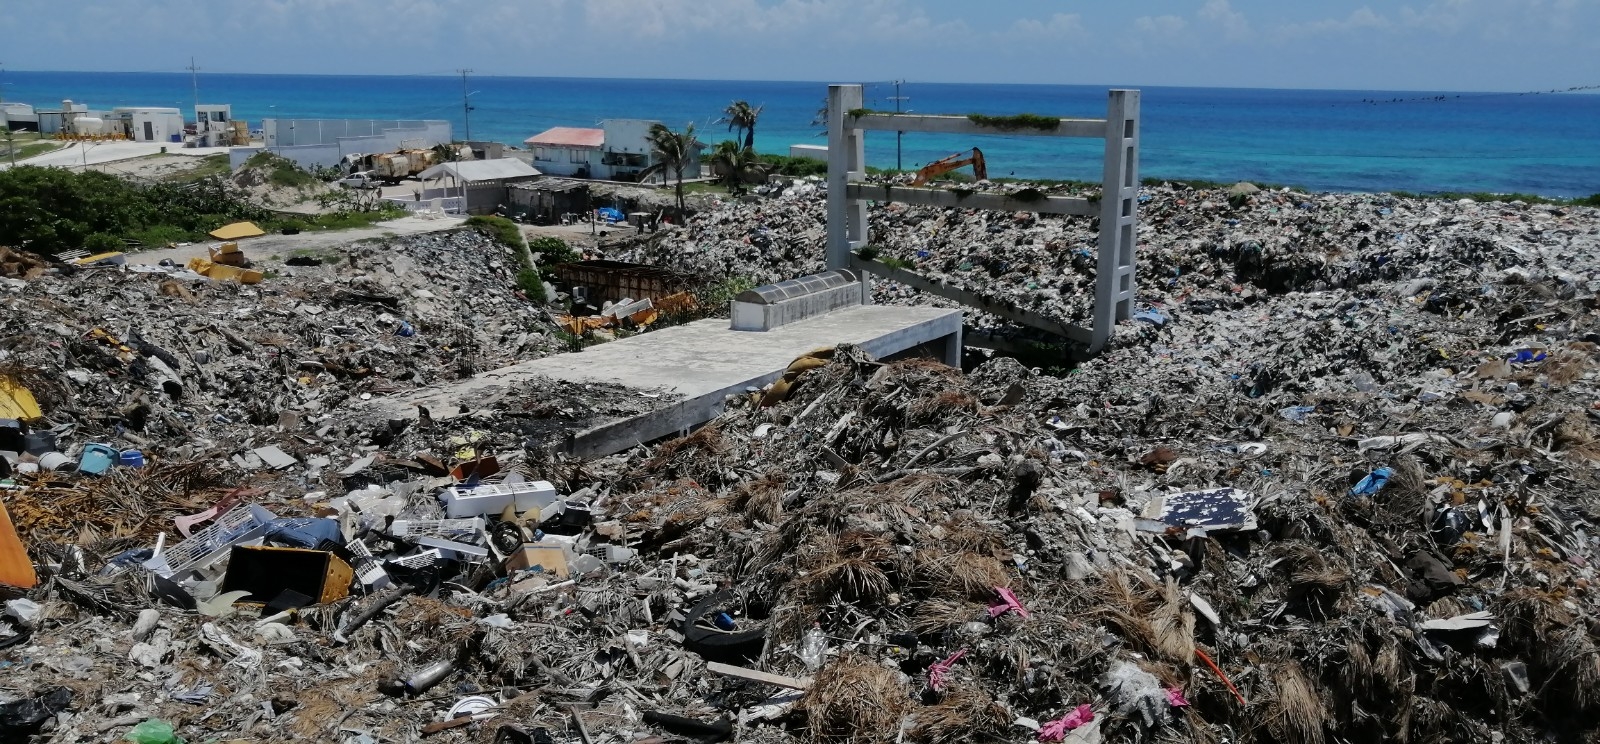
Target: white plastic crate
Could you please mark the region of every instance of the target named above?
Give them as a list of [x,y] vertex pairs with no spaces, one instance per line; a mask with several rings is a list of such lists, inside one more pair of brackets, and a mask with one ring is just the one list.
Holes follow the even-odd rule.
[[415,538],[424,537],[458,540],[462,538],[474,539],[487,527],[483,518],[457,518],[455,519],[433,519],[395,520],[391,526],[391,533],[397,537]]
[[352,555],[352,564],[357,579],[370,590],[384,587],[391,583],[390,577],[363,542],[358,539],[347,542],[346,547]]
[[227,554],[233,545],[260,536],[277,516],[266,509],[252,504],[241,504],[219,517],[210,525],[190,537],[144,563],[145,567],[165,577],[169,577],[208,566]]

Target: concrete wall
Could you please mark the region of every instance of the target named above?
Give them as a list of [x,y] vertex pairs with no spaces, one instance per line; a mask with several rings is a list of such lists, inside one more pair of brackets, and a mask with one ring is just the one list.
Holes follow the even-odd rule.
[[826,162],[828,158],[828,147],[824,145],[792,144],[790,148],[789,156],[793,158],[807,158],[816,160]]
[[402,149],[425,149],[451,141],[452,133],[450,122],[437,120],[415,121],[380,120],[328,120],[320,119],[298,120],[265,119],[262,124],[265,148],[234,148],[230,153],[230,163],[236,168],[251,156],[262,149],[267,149],[293,161],[302,167],[336,167],[345,155],[393,152]]
[[136,141],[172,143],[175,135],[180,143],[184,135],[184,120],[182,114],[176,109],[139,109],[117,108],[112,111],[112,121],[119,120],[125,124],[130,137]]
[[[563,176],[576,176],[580,170],[586,171],[589,178],[607,178],[609,173],[602,174],[601,153],[598,149],[533,146],[533,158],[530,162],[537,169],[546,175]],[[574,153],[582,160],[573,163]]]

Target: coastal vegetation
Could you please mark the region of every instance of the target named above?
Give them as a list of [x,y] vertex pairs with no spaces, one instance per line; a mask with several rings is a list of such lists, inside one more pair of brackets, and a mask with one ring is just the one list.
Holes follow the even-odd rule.
[[304,188],[315,183],[319,180],[311,173],[301,168],[293,161],[266,150],[262,150],[245,161],[245,167],[261,169],[265,172],[267,182],[275,186],[290,188]]
[[680,220],[686,212],[683,183],[683,175],[700,145],[692,123],[687,125],[683,132],[675,132],[661,123],[656,123],[651,126],[647,139],[653,154],[654,164],[641,173],[641,178],[647,178],[658,173],[675,177],[676,214]]
[[734,140],[725,140],[718,145],[711,155],[708,162],[721,182],[734,195],[742,194],[746,189],[747,184],[760,181],[763,177],[762,163],[750,146],[742,146]]
[[797,157],[763,153],[756,155],[760,162],[773,168],[773,172],[793,177],[826,176],[828,168],[826,161],[811,158]]
[[727,124],[729,131],[736,133],[736,141],[742,138],[742,146],[747,149],[754,149],[756,124],[765,106],[752,106],[745,100],[735,100],[723,111],[723,117],[718,122]]
[[190,182],[135,183],[107,173],[24,166],[0,172],[0,245],[21,247],[34,252],[49,254],[83,248],[130,248],[207,240],[207,232],[230,222],[248,220],[270,232],[284,229],[317,230],[362,227],[394,216],[393,210],[339,211],[317,215],[282,215],[243,198],[224,177],[212,177]]

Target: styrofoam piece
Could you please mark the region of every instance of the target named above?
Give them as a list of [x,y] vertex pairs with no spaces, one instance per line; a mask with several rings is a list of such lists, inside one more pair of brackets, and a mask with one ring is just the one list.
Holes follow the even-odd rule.
[[252,504],[241,504],[218,518],[210,525],[178,544],[146,561],[143,565],[150,570],[165,577],[169,577],[195,569],[207,567],[228,553],[232,546],[260,536],[277,516],[266,509]]
[[468,489],[456,488],[447,489],[439,496],[445,507],[446,517],[453,518],[499,514],[508,506],[512,506],[519,513],[535,509],[543,510],[559,501],[559,496],[553,484],[547,481],[531,481],[517,484],[487,484]]

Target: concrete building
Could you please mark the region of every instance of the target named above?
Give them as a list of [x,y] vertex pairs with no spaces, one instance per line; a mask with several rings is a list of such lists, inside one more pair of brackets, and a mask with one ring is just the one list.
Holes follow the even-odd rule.
[[231,106],[226,104],[201,104],[196,107],[195,126],[196,146],[203,147],[232,146],[235,142],[235,126],[232,119]]
[[235,168],[261,149],[267,149],[304,167],[336,167],[346,155],[394,152],[403,149],[426,149],[453,141],[451,122],[440,120],[299,119],[265,119],[262,123],[263,148],[235,148],[230,154],[230,162]]
[[[648,138],[650,129],[661,122],[639,119],[609,119],[601,121],[601,128],[555,127],[530,137],[524,141],[533,154],[533,164],[547,174],[580,178],[664,184],[676,179],[676,174],[656,172],[647,178],[642,175],[657,162]],[[697,178],[702,175],[698,149],[684,171],[684,179]]]
[[124,136],[133,141],[183,143],[185,133],[185,122],[180,109],[168,107],[116,107],[103,117],[107,129],[120,130]]
[[604,130],[595,128],[554,127],[526,139],[524,143],[532,153],[534,167],[547,174],[583,178],[609,178],[609,174],[598,171],[606,136]]
[[32,105],[23,103],[0,103],[0,124],[15,132],[39,132],[39,118]]

